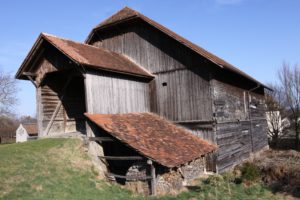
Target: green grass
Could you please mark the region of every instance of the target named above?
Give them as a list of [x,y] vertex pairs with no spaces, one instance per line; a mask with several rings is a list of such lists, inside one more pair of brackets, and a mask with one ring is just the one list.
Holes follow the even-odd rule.
[[117,186],[111,186],[98,179],[92,169],[92,166],[87,156],[84,152],[79,140],[73,139],[45,139],[41,140],[17,144],[1,145],[0,150],[1,159],[0,160],[0,199],[65,199],[127,199],[133,196],[126,190],[124,190]]
[[[70,199],[74,200],[97,199],[147,199],[145,197],[134,195],[130,192],[117,185],[107,183],[97,178],[97,174],[94,171],[91,162],[78,139],[44,139],[40,140],[17,144],[0,145],[0,199],[26,199],[30,200],[39,199]],[[176,196],[167,196],[148,199],[188,199],[190,200],[199,199],[264,199],[268,200],[285,199],[285,197],[272,194],[268,189],[258,182],[247,186],[244,184],[236,184],[229,177],[213,176],[204,180],[198,180],[195,186],[189,187],[187,191],[183,192]]]

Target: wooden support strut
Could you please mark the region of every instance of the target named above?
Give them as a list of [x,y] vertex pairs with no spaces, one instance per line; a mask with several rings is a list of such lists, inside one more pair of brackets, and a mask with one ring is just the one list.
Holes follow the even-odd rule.
[[93,141],[106,142],[112,142],[117,141],[115,139],[108,137],[89,137],[89,141]]
[[120,161],[125,160],[143,160],[144,158],[140,156],[97,156],[101,159],[112,160],[122,160]]
[[113,177],[122,179],[131,180],[131,181],[134,180],[149,180],[153,178],[150,176],[139,177],[137,176],[129,176],[121,175],[110,173],[108,173],[107,176],[113,176]]
[[69,84],[73,77],[71,75],[67,80],[67,81],[62,91],[62,95],[59,102],[56,107],[51,117],[50,122],[49,122],[45,131],[45,135],[49,135],[48,134],[53,124],[54,120],[56,117],[62,104],[62,103],[64,96],[66,90]]
[[35,87],[36,89],[38,87],[37,83],[34,81],[32,77],[35,77],[37,75],[29,72],[23,72],[22,74],[28,78],[32,83]]

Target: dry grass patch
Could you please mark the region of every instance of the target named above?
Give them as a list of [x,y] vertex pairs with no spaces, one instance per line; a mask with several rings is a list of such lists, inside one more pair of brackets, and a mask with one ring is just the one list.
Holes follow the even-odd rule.
[[262,179],[265,183],[271,187],[274,192],[279,192],[284,194],[288,194],[300,198],[300,152],[292,150],[281,151],[273,150],[269,150],[264,152],[260,157],[255,159],[254,162],[260,169],[262,174]]

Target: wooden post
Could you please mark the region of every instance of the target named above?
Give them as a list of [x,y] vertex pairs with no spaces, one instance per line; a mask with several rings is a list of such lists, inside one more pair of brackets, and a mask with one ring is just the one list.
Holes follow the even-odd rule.
[[140,156],[97,156],[101,159],[112,160],[122,160],[120,161],[127,160],[143,160],[144,158]]
[[156,195],[156,175],[155,168],[153,164],[152,160],[148,160],[147,162],[150,166],[151,174],[151,195],[154,196]]

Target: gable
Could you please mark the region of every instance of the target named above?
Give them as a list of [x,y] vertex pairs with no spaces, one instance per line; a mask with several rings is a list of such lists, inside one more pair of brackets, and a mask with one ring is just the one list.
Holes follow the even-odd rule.
[[159,31],[139,20],[135,20],[125,24],[119,24],[117,30],[113,27],[103,30],[99,30],[100,37],[92,41],[91,44],[100,48],[103,48],[123,54],[132,59],[138,64],[154,74],[165,72],[172,70],[178,70],[196,67],[201,67],[203,71],[208,71],[202,67],[208,63],[203,57],[199,57],[196,53],[176,42],[171,38],[163,34]]
[[231,72],[239,75],[246,79],[247,79],[257,84],[269,89],[268,87],[256,80],[252,77],[237,68],[224,60],[211,53],[195,44],[180,36],[174,32],[165,27],[140,13],[127,7],[126,7],[121,10],[98,25],[93,29],[86,40],[86,43],[91,44],[94,38],[97,37],[99,31],[106,28],[116,26],[120,26],[120,24],[127,23],[132,21],[138,19],[158,30],[167,36],[173,39],[182,45],[190,49],[199,55],[203,57],[222,69],[225,69]]
[[[25,79],[24,72],[31,72],[32,68],[34,64],[43,54],[44,49],[46,45],[50,45],[52,49],[54,48],[55,50],[66,57],[79,68],[83,69],[84,71],[84,67],[113,72],[125,74],[142,77],[149,78],[153,78],[153,76],[148,72],[134,63],[124,56],[117,53],[85,44],[79,43],[42,33],[39,37],[26,58],[19,69],[16,75],[16,78]],[[59,62],[55,63],[59,65],[63,64]]]

